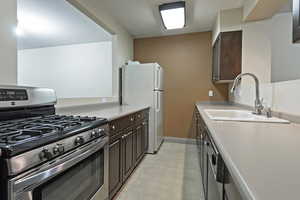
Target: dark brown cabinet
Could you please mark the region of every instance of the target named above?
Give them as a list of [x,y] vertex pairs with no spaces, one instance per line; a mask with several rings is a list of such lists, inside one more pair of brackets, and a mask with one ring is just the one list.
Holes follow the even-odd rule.
[[134,135],[132,130],[128,131],[123,137],[122,135],[123,153],[123,176],[126,180],[127,179],[129,175],[130,175],[134,165],[133,152],[134,154],[134,147],[133,143]]
[[109,155],[109,164],[110,168],[109,173],[109,191],[111,194],[115,194],[119,189],[122,184],[122,169],[121,165],[122,161],[121,150],[121,139],[118,139],[111,144],[110,143],[109,150],[110,148]]
[[142,125],[143,133],[142,131],[143,135],[142,140],[143,151],[146,152],[148,151],[148,147],[149,143],[148,144],[149,136],[148,129],[149,131],[148,124],[148,120],[144,120],[146,121],[143,121]]
[[114,120],[109,123],[110,129],[110,147],[109,151],[110,155],[109,168],[109,194],[111,200],[119,190],[123,184],[131,174],[136,166],[140,163],[148,149],[148,115],[149,110],[148,109]]
[[138,126],[137,125],[136,132],[136,152],[135,150],[136,156],[136,160],[134,161],[138,162],[141,159],[144,152],[142,145],[144,144],[142,144],[143,132],[142,125]]
[[218,37],[214,44],[213,49],[213,63],[212,76],[212,80],[217,83],[224,83],[233,81],[235,77],[241,73],[242,51],[242,31],[233,31],[231,32],[221,32]]
[[300,0],[293,0],[293,42],[295,43],[299,43],[300,41]]

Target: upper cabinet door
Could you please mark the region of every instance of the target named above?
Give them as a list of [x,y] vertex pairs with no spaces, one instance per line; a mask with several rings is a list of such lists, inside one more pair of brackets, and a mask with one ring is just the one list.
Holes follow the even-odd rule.
[[235,77],[241,73],[242,51],[242,31],[231,31],[229,32],[221,32],[218,37],[214,45],[213,50],[213,75],[212,80],[216,83],[223,83],[232,82],[235,78]]
[[293,0],[293,42],[296,43],[300,42],[300,9],[299,11],[300,7],[300,0]]
[[219,81],[220,79],[220,69],[219,71],[220,65],[220,52],[221,48],[220,43],[221,45],[220,40],[220,35],[219,35],[216,40],[213,47],[213,62],[212,79],[214,81]]

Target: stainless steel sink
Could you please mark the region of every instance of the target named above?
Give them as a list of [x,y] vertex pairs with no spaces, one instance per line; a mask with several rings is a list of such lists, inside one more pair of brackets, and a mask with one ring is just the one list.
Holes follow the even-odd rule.
[[210,119],[218,121],[233,121],[250,122],[254,122],[273,123],[291,123],[287,120],[286,120],[274,117],[269,118],[263,115],[258,115],[254,114],[250,111],[246,110],[227,110],[209,109],[205,109],[204,111],[208,116]]

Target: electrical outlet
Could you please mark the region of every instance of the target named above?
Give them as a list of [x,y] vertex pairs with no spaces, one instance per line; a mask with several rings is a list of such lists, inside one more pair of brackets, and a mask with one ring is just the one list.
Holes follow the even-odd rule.
[[214,95],[214,94],[213,90],[209,90],[208,95],[209,97],[213,97]]

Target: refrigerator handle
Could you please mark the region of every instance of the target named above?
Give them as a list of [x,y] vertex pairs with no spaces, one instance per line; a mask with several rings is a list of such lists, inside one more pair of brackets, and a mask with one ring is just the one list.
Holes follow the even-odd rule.
[[156,95],[156,112],[160,111],[160,100],[159,97],[160,99],[158,92]]
[[160,87],[160,81],[159,72],[159,68],[157,68],[156,71],[156,78],[155,76],[156,82],[156,89],[159,89]]

